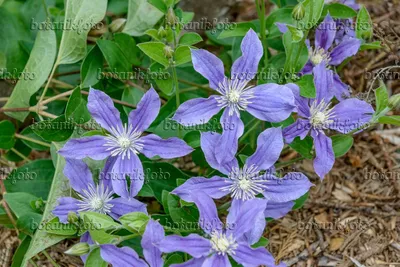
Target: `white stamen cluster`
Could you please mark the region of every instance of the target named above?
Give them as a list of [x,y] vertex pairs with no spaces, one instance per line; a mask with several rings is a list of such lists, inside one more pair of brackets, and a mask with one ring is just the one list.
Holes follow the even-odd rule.
[[252,103],[249,100],[253,98],[253,94],[248,91],[252,86],[245,87],[249,81],[245,80],[235,79],[231,80],[226,77],[223,82],[219,83],[219,90],[218,90],[221,95],[216,97],[219,105],[223,108],[228,107],[229,109],[229,115],[232,116],[235,112],[239,116],[240,110],[246,110],[247,106]]
[[309,53],[309,57],[313,65],[317,65],[321,63],[323,60],[327,64],[329,63],[331,59],[329,53],[322,48],[317,48],[313,50],[314,49],[310,48]]
[[261,179],[257,179],[260,177],[258,169],[255,165],[248,166],[244,165],[242,169],[238,168],[233,168],[230,174],[229,173],[229,178],[233,180],[232,184],[226,187],[221,188],[221,190],[226,191],[230,191],[232,198],[239,199],[246,201],[255,198],[259,194],[263,192],[267,188],[265,184],[264,186],[265,181]]
[[113,191],[107,188],[106,189],[102,183],[94,187],[94,186],[90,185],[88,189],[83,190],[82,194],[78,194],[81,199],[77,205],[80,207],[79,211],[88,211],[97,212],[102,214],[106,214],[110,212],[113,205],[109,203],[113,198],[112,195],[113,195]]
[[143,144],[137,141],[141,136],[142,133],[133,129],[132,125],[127,126],[125,123],[123,129],[119,129],[113,128],[110,133],[106,138],[107,142],[104,146],[108,147],[106,151],[111,151],[111,156],[121,155],[123,160],[127,156],[129,160],[131,153],[138,154],[143,148]]
[[335,117],[333,111],[334,110],[330,108],[331,103],[327,103],[323,100],[318,104],[317,105],[317,101],[314,101],[312,105],[311,104],[310,113],[311,113],[310,122],[314,128],[323,129],[328,127],[328,125],[333,123],[334,122],[333,118]]
[[211,241],[212,250],[219,255],[227,255],[225,254],[234,255],[235,251],[238,246],[237,242],[236,241],[232,235],[227,236],[225,233],[217,232],[213,232],[211,235],[210,243]]

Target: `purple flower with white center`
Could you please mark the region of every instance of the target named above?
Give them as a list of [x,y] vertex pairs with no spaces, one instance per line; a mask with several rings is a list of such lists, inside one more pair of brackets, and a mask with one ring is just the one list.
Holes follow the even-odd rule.
[[244,238],[245,233],[249,232],[254,226],[254,222],[265,209],[265,202],[256,198],[248,201],[242,205],[235,216],[228,216],[227,219],[226,227],[221,227],[223,224],[218,217],[216,206],[214,202],[209,196],[202,192],[199,192],[192,197],[200,212],[200,218],[199,223],[206,235],[204,237],[197,234],[191,234],[184,237],[176,235],[167,236],[157,245],[162,252],[169,253],[179,251],[187,253],[194,258],[185,263],[170,265],[173,267],[186,267],[193,266],[210,267],[214,266],[223,267],[230,267],[231,265],[228,256],[232,257],[236,262],[245,266],[258,266],[263,265],[270,266],[278,266],[282,267],[287,265],[282,263],[278,265],[275,265],[273,256],[263,247],[253,249]]
[[79,199],[68,197],[62,197],[58,199],[58,204],[53,211],[53,214],[58,217],[61,223],[68,223],[68,214],[72,212],[76,213],[88,211],[106,214],[117,220],[123,215],[127,213],[140,211],[141,212],[147,213],[146,205],[135,199],[114,198],[111,186],[106,180],[100,180],[99,184],[94,183],[91,172],[87,165],[82,160],[68,159],[67,157],[65,167],[63,173],[69,180],[71,188],[78,193]]
[[334,96],[339,100],[343,100],[351,95],[350,94],[347,85],[342,82],[338,74],[329,69],[330,66],[338,66],[346,59],[356,54],[360,48],[361,40],[354,38],[346,38],[342,40],[342,42],[332,49],[331,48],[335,39],[337,31],[337,27],[336,23],[329,14],[328,14],[322,23],[317,27],[315,35],[315,44],[313,49],[307,41],[307,43],[309,50],[309,60],[306,64],[300,74],[308,74],[315,73],[315,69],[318,65],[322,64],[326,73],[324,75],[330,78],[332,86],[328,88],[330,96]]
[[[306,193],[313,184],[302,173],[294,172],[286,174],[283,178],[279,178],[274,175],[273,165],[277,161],[284,146],[282,132],[281,128],[269,128],[260,134],[257,140],[257,148],[254,154],[247,158],[244,166],[240,168],[236,157],[229,162],[225,162],[221,165],[216,159],[216,152],[220,147],[220,141],[221,135],[216,133],[208,132],[201,134],[201,147],[204,153],[206,159],[210,166],[219,171],[228,177],[213,176],[212,178],[196,177],[191,178],[171,192],[177,195],[182,199],[188,202],[193,202],[193,196],[200,192],[202,192],[215,199],[219,199],[229,194],[232,198],[231,210],[237,210],[247,202],[255,198],[264,203],[271,202],[271,208],[274,203],[287,203],[283,206],[288,206],[292,205],[292,201],[300,197]],[[259,224],[252,229],[256,232],[263,231],[265,224],[265,217],[276,217],[276,211],[271,216],[270,206],[267,204],[267,209]],[[248,242],[254,243],[259,240],[251,237]],[[256,198],[261,194],[263,198]],[[232,211],[231,214],[236,213]]]
[[247,84],[257,75],[258,65],[263,53],[262,45],[257,35],[253,30],[249,30],[242,42],[241,46],[242,56],[235,61],[232,67],[231,78],[227,78],[224,73],[224,69],[222,61],[210,52],[200,49],[191,51],[194,69],[208,80],[210,87],[221,95],[213,95],[208,98],[198,98],[187,101],[178,108],[173,118],[174,120],[183,125],[190,126],[206,123],[221,110],[224,109],[220,122],[223,127],[223,132],[221,140],[222,149],[217,152],[217,160],[221,162],[227,159],[233,158],[238,146],[238,139],[243,134],[244,126],[240,118],[240,111],[246,111],[262,121],[277,122],[282,121],[289,117],[294,108],[294,100],[290,89],[283,85],[271,84],[264,84],[253,87]]
[[[118,247],[113,244],[106,244],[100,245],[100,254],[102,259],[108,263],[112,264],[113,267],[163,267],[164,262],[161,256],[162,253],[155,244],[158,244],[165,236],[164,230],[158,221],[150,219],[147,225],[144,233],[142,237],[141,243],[143,250],[143,254],[146,261],[140,259],[138,254],[132,249],[128,247]],[[89,233],[85,233],[81,238],[81,242],[86,242],[91,245],[96,243],[90,237]],[[82,257],[82,261],[86,262],[87,255]]]
[[[59,153],[66,158],[82,159],[88,157],[98,161],[107,158],[105,170],[111,178],[113,191],[120,196],[127,198],[136,196],[142,187],[144,182],[144,176],[142,164],[138,156],[139,152],[150,158],[157,156],[166,159],[181,157],[191,153],[193,149],[186,144],[183,140],[176,138],[163,139],[156,135],[152,134],[142,136],[143,132],[147,129],[157,116],[159,112],[161,103],[158,95],[154,89],[152,88],[143,96],[136,109],[130,112],[127,125],[122,123],[119,112],[114,106],[111,98],[103,92],[91,88],[89,93],[88,102],[88,109],[93,118],[108,132],[107,136],[92,136],[69,140]],[[130,190],[127,188],[126,176],[130,177],[131,183]]]
[[325,129],[335,130],[341,133],[346,134],[355,129],[357,129],[370,122],[374,111],[371,105],[365,102],[355,98],[346,99],[333,107],[331,107],[330,97],[327,94],[326,86],[329,86],[329,80],[322,74],[326,73],[323,65],[318,65],[314,70],[314,81],[317,92],[317,98],[310,99],[300,96],[300,88],[296,85],[290,85],[296,100],[297,110],[299,117],[295,123],[287,127],[283,131],[284,137],[287,143],[291,143],[297,135],[303,140],[311,130],[311,135],[314,140],[314,144],[316,156],[314,160],[314,167],[315,171],[321,179],[330,171],[333,166],[335,158],[332,145],[332,140],[325,133]]

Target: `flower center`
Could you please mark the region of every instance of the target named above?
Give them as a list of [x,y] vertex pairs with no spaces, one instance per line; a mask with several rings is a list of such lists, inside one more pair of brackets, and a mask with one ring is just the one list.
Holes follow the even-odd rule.
[[90,185],[88,189],[83,190],[81,194],[78,194],[81,199],[77,205],[80,207],[79,211],[90,211],[97,212],[102,214],[106,214],[110,212],[113,205],[109,203],[112,199],[113,191],[107,188],[106,189],[102,183],[94,187],[94,186]]
[[246,87],[248,81],[246,80],[235,79],[231,80],[226,77],[219,85],[218,92],[222,95],[216,97],[219,106],[223,107],[221,108],[228,107],[229,109],[229,115],[232,116],[235,112],[239,117],[240,110],[246,110],[247,106],[252,103],[249,100],[254,97],[252,93],[247,90],[251,88],[251,86]]
[[111,156],[122,155],[123,160],[127,156],[129,160],[132,153],[138,154],[143,148],[143,144],[140,143],[139,139],[142,133],[135,130],[131,125],[127,126],[125,123],[123,129],[119,129],[113,128],[110,133],[106,138],[107,142],[104,146],[108,147],[106,151],[111,151]]
[[330,109],[330,103],[325,103],[325,101],[323,100],[318,104],[317,105],[317,101],[314,101],[310,109],[311,116],[310,121],[313,127],[316,128],[327,128],[329,124],[333,123],[334,113],[333,114],[333,109]]
[[327,64],[329,63],[330,59],[329,53],[324,50],[323,48],[315,49],[316,50],[310,49],[309,52],[309,57],[313,65],[317,65],[321,63],[323,60]]
[[215,232],[211,234],[211,238],[210,240],[212,248],[218,255],[220,255],[231,254],[229,255],[235,254],[235,250],[238,246],[237,242],[236,241],[233,237],[232,235],[227,236],[225,233]]
[[234,168],[229,175],[229,178],[233,180],[233,183],[225,187],[219,189],[225,191],[230,191],[232,198],[244,200],[254,199],[257,195],[261,193],[266,189],[265,180],[261,179],[259,173],[257,166],[253,165],[250,166],[244,165],[242,169]]

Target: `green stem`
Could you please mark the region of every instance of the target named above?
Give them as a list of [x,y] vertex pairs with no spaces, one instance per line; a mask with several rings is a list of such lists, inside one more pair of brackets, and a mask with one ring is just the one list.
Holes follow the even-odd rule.
[[29,162],[31,162],[31,160],[21,153],[14,148],[11,148],[10,150],[20,157]]
[[38,267],[38,265],[31,259],[29,259],[29,261],[34,267]]
[[257,1],[256,1],[258,5],[258,14],[260,22],[260,29],[261,41],[263,46],[264,54],[264,68],[267,66],[268,62],[268,49],[266,39],[266,33],[265,14],[265,0],[259,0]]
[[119,243],[120,243],[124,241],[129,240],[136,237],[141,236],[138,234],[130,234],[132,235],[120,236],[117,241]]
[[285,162],[278,163],[275,165],[276,169],[278,169],[283,168],[289,166],[294,163],[300,161],[304,160],[305,158],[302,156],[298,158],[295,158],[295,159]]
[[[175,65],[171,64],[173,75],[175,89],[176,101],[176,107],[178,108],[180,105],[180,96],[179,87],[179,83],[178,79]],[[181,138],[181,129],[179,123],[178,126],[178,137]]]
[[42,252],[45,256],[51,263],[54,267],[59,267],[59,266],[51,257],[44,249]]
[[[287,56],[288,59],[289,57],[289,61],[286,62],[288,62],[292,61],[291,60],[292,55],[294,46],[293,42],[290,47],[289,52]],[[284,76],[279,80],[284,81],[282,80],[286,77],[286,73],[288,72],[288,65],[290,64],[285,64],[284,69],[282,75]]]
[[[245,132],[243,136],[239,139],[239,143],[245,140],[249,135],[252,131],[253,131],[260,125],[261,121],[259,120],[257,120],[248,131]],[[253,123],[256,119],[253,119],[249,124],[249,125]]]
[[40,109],[40,108],[42,104],[43,99],[46,94],[47,91],[50,83],[58,66],[57,62],[53,67],[52,71],[50,75],[43,91],[37,105],[37,113],[39,113]]
[[35,143],[40,145],[45,146],[50,148],[51,146],[50,144],[43,142],[39,140],[38,140],[16,133],[15,136],[16,137],[20,139],[21,139]]
[[46,4],[45,0],[42,0],[43,6],[45,10],[46,16],[48,19],[50,16],[48,10],[47,4]]

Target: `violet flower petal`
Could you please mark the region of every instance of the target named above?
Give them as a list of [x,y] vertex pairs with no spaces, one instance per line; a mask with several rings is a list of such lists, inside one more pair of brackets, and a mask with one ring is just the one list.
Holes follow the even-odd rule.
[[182,199],[187,202],[193,202],[192,194],[194,194],[199,191],[203,192],[213,199],[218,199],[229,194],[229,191],[224,191],[220,189],[225,187],[232,183],[230,179],[214,176],[211,178],[197,177],[193,177],[189,179],[183,184],[178,187],[172,191],[172,194],[176,194]]
[[169,159],[181,157],[190,154],[194,149],[187,145],[185,141],[175,137],[164,139],[158,136],[153,134],[149,134],[140,138],[139,142],[143,144],[143,148],[141,151],[146,157],[151,158],[156,157],[154,156],[159,156],[164,159]]
[[195,50],[191,48],[192,60],[194,69],[208,80],[211,88],[217,90],[220,83],[222,83],[225,78],[224,71],[224,66],[222,61],[218,57],[211,53],[205,50],[201,49]]
[[143,249],[143,253],[146,260],[148,264],[152,267],[163,267],[164,261],[162,257],[162,253],[156,245],[165,237],[164,227],[157,221],[150,219],[147,225],[141,241],[141,245]]
[[119,220],[120,217],[128,213],[135,212],[142,212],[146,214],[147,214],[146,204],[143,203],[133,198],[125,199],[127,198],[115,198],[108,202],[113,205],[109,214],[112,217],[116,220]]
[[53,209],[52,213],[57,217],[58,217],[60,222],[65,224],[68,223],[68,215],[71,211],[72,212],[78,213],[79,208],[78,203],[80,202],[76,199],[71,197],[62,197],[57,200],[58,201],[58,205]]
[[349,38],[345,40],[344,40],[337,46],[331,51],[330,55],[331,59],[329,63],[331,65],[336,66],[341,64],[345,59],[354,55],[357,53],[361,45],[361,40],[354,38]]
[[171,235],[167,236],[157,245],[160,250],[165,253],[170,253],[178,251],[182,252],[187,253],[193,257],[198,258],[208,255],[211,249],[211,244],[209,240],[204,238],[197,234],[191,234],[185,237],[176,235]]
[[332,169],[335,159],[332,144],[332,140],[326,136],[324,132],[317,130],[311,130],[311,136],[313,137],[314,141],[316,156],[313,163],[315,171],[322,180],[326,174]]
[[271,84],[263,84],[253,88],[249,90],[253,95],[253,97],[248,105],[246,110],[255,117],[261,120],[272,122],[280,122],[288,118],[292,112],[295,108],[294,96],[291,90],[287,87],[283,85]]
[[92,174],[88,166],[81,160],[72,159],[66,158],[66,163],[63,172],[64,175],[69,179],[70,185],[76,192],[82,193],[82,191],[87,189],[90,187],[95,187],[93,180]]
[[335,38],[336,32],[336,23],[328,13],[325,18],[323,22],[317,27],[315,34],[315,49],[322,48],[326,51],[331,47]]
[[156,118],[159,112],[161,104],[160,98],[152,86],[144,95],[138,104],[136,108],[129,113],[129,125],[136,131],[140,132],[144,132]]
[[110,151],[107,151],[107,147],[105,146],[106,140],[104,136],[89,136],[91,137],[86,137],[74,139],[70,139],[64,146],[63,148],[58,151],[59,154],[66,158],[83,159],[87,157],[96,160],[102,160],[110,155]]
[[114,245],[107,244],[100,246],[100,254],[103,260],[109,263],[114,267],[125,267],[129,266],[142,267],[148,267],[144,260],[140,259],[138,255],[134,250],[129,247],[125,247],[119,248]]
[[101,126],[103,128],[110,132],[113,132],[112,128],[117,129],[122,129],[122,123],[120,117],[120,113],[115,107],[112,100],[108,95],[101,91],[91,88],[89,92],[87,108],[90,113],[97,123],[99,123]]

